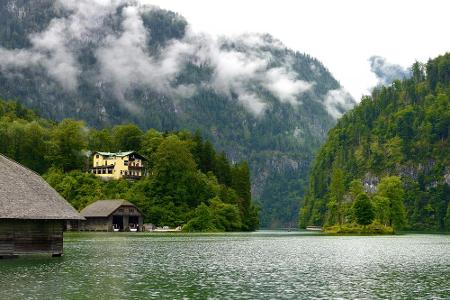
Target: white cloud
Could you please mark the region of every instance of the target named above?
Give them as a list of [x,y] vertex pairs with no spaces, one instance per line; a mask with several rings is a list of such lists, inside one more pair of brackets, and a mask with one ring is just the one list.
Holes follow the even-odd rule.
[[122,23],[123,31],[119,36],[112,34],[105,38],[104,46],[100,48],[95,52],[100,65],[101,78],[106,81],[113,82],[117,92],[123,93],[132,85],[140,82],[149,76],[154,73],[153,61],[146,52],[147,33],[144,27],[137,8],[135,7],[128,7],[123,10],[123,15],[124,19]]
[[390,63],[384,58],[380,56],[371,56],[369,59],[371,70],[377,77],[379,81],[379,84],[385,85],[389,85],[395,80],[401,80],[410,76],[410,71],[397,64]]
[[104,26],[101,21],[108,14],[113,12],[120,3],[120,1],[99,1],[101,0],[90,1],[86,0],[78,1],[61,0],[57,2],[64,8],[73,12],[66,18],[56,18],[52,20],[46,30],[29,36],[32,47],[28,49],[12,50],[0,48],[0,68],[4,70],[31,67],[43,67],[51,77],[53,77],[64,89],[74,91],[78,85],[78,77],[81,71],[74,52],[74,48],[84,41],[95,35],[89,34]]
[[342,88],[340,89],[330,90],[326,95],[324,101],[324,105],[327,111],[333,118],[337,119],[341,117],[344,112],[351,109],[354,105],[353,99],[349,93]]
[[299,104],[297,97],[301,94],[308,91],[312,88],[314,84],[310,82],[305,81],[296,79],[297,74],[284,68],[272,68],[267,71],[264,86],[276,96],[280,101],[290,103],[293,105]]
[[258,98],[256,94],[252,93],[241,93],[239,96],[239,100],[244,106],[246,108],[255,115],[259,116],[265,111],[267,104],[263,102],[260,98]]
[[404,67],[409,67],[417,60],[423,62],[450,50],[450,39],[442,37],[448,36],[448,12],[450,8],[450,2],[446,0],[399,0],[395,1],[385,0],[349,0],[345,1],[323,0],[306,1],[252,0],[233,0],[221,1],[199,0],[194,1],[178,0],[141,0],[178,12],[187,18],[195,30],[215,35],[219,34],[231,36],[246,32],[266,32],[278,38],[288,47],[310,55],[319,59],[354,97],[356,101],[360,101],[362,95],[369,93],[369,89],[377,83],[377,79],[370,70],[366,59],[375,53],[377,53]]
[[[148,87],[159,93],[177,98],[188,98],[194,95],[199,88],[211,89],[236,99],[253,114],[259,116],[267,109],[268,105],[259,95],[260,89],[265,89],[281,102],[297,105],[301,104],[301,95],[313,88],[314,83],[301,80],[292,67],[294,60],[288,57],[281,61],[271,53],[272,49],[281,50],[285,48],[281,42],[268,35],[248,33],[224,37],[195,32],[188,26],[184,38],[167,42],[158,55],[150,54],[147,44],[151,38],[151,31],[144,26],[142,14],[154,8],[140,5],[139,2],[123,0],[83,0],[77,1],[59,0],[58,4],[68,12],[67,17],[55,18],[45,30],[30,36],[32,47],[25,50],[9,50],[0,48],[0,70],[4,71],[30,67],[41,67],[64,88],[71,91],[76,90],[81,72],[81,67],[77,59],[83,46],[93,49],[97,62],[97,68],[90,70],[92,78],[100,87],[106,82],[111,87],[117,98],[124,106],[133,111],[137,110],[126,98],[127,91],[137,88]],[[188,63],[211,67],[213,77],[199,85],[177,83],[177,77]],[[120,21],[118,30],[105,25],[110,20],[111,16]],[[122,16],[114,16],[119,10]]]
[[52,77],[60,83],[62,87],[68,90],[75,90],[77,86],[77,78],[80,73],[76,60],[68,49],[63,40],[64,32],[64,24],[60,21],[56,21],[51,23],[48,30],[42,33],[36,34],[31,37],[32,48],[28,49],[12,50],[0,48],[0,69],[7,71],[11,69],[15,70],[30,67],[43,67],[48,73]]

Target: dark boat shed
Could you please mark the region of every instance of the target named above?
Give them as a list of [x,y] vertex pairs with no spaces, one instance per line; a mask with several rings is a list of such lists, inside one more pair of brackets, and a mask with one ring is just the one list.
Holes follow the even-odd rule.
[[86,218],[86,221],[81,223],[80,230],[93,231],[114,231],[115,228],[118,231],[129,231],[131,230],[142,231],[143,227],[143,215],[139,209],[133,204],[125,200],[119,199],[113,200],[99,200],[85,207],[80,213],[82,216]]
[[0,258],[31,254],[46,254],[60,257],[63,253],[63,231],[65,220],[80,220],[84,219],[76,210],[36,173],[0,154]]

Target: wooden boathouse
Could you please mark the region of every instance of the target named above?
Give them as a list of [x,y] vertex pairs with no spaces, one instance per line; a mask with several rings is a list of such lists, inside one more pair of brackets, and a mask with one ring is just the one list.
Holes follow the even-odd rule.
[[34,254],[46,254],[60,257],[63,253],[63,228],[66,220],[83,220],[84,218],[48,184],[37,174],[14,161],[0,154],[0,258]]
[[133,204],[125,200],[119,199],[115,200],[99,200],[85,207],[80,213],[87,221],[81,223],[80,229],[87,231],[142,231],[143,227],[143,215],[139,209]]

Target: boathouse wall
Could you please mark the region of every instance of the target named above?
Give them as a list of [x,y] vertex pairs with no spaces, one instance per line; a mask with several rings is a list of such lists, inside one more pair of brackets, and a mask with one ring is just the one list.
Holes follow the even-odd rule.
[[85,221],[82,221],[81,230],[88,231],[113,231],[112,224],[112,216],[108,217],[99,217],[89,218]]
[[64,220],[31,220],[9,219],[0,219],[0,257],[6,257],[30,254],[45,254],[55,256],[61,256],[63,253],[63,232]]
[[119,200],[99,200],[89,205],[82,210],[81,214],[85,217],[86,221],[80,222],[79,230],[86,231],[113,231],[114,226],[120,231],[130,231],[130,229],[139,226],[139,230],[142,231],[143,227],[143,215],[137,207],[128,201],[117,199]]

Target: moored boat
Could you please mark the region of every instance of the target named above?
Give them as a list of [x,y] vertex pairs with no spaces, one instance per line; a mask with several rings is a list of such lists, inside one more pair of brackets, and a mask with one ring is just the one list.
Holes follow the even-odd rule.
[[320,226],[308,226],[307,225],[306,230],[311,231],[323,231],[323,228]]

